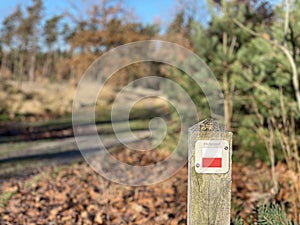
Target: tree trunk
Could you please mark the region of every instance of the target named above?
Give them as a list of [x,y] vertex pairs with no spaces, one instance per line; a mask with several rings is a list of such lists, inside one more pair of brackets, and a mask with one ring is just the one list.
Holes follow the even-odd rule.
[[19,65],[18,74],[19,85],[21,85],[23,77],[24,69],[24,52],[21,52],[20,57]]
[[30,66],[29,73],[29,81],[33,81],[35,80],[35,76],[36,62],[36,58],[37,46],[38,38],[36,33],[33,38],[32,51]]
[[35,71],[36,57],[36,56],[35,52],[34,52],[31,57],[31,61],[29,73],[29,81],[34,81],[35,77],[34,75]]
[[224,102],[225,120],[226,129],[231,130],[231,126],[232,108],[232,98],[230,90],[228,78],[228,74],[225,72],[224,76],[223,74],[223,78],[224,96]]
[[7,54],[3,52],[1,62],[1,67],[2,77],[4,72],[4,71],[6,67]]
[[17,77],[18,71],[18,65],[19,67],[18,63],[19,51],[16,49],[14,52],[13,56],[12,69],[12,77],[15,79],[17,79],[18,75]]
[[49,70],[48,67],[49,69],[50,59],[50,55],[49,57],[50,53],[48,53],[46,57],[45,64],[44,62],[42,73],[42,77],[48,77]]
[[53,78],[58,79],[56,80],[61,80],[62,78],[61,74],[58,74],[57,71],[57,67],[58,63],[60,60],[60,56],[58,51],[56,50],[57,51],[53,51],[52,66],[52,68],[51,69]]

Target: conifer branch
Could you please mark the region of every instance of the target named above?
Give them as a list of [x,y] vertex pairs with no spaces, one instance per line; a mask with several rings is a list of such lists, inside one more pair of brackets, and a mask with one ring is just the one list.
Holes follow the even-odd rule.
[[298,114],[300,114],[300,97],[299,82],[298,78],[297,67],[294,59],[287,46],[285,46],[279,43],[278,40],[274,39],[271,40],[269,36],[267,35],[261,34],[247,27],[243,24],[234,18],[233,17],[232,21],[242,29],[251,34],[254,36],[262,38],[266,40],[270,43],[273,44],[285,54],[291,66],[292,70],[292,81],[295,94],[298,108]]

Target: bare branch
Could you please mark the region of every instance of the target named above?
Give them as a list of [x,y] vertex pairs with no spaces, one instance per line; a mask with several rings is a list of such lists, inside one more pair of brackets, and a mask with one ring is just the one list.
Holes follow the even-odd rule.
[[263,37],[261,34],[254,31],[247,27],[236,19],[235,18],[231,19],[233,20],[233,22],[241,28],[248,32],[249,33],[254,36],[261,37]]
[[236,44],[237,38],[236,36],[233,36],[230,47],[229,51],[229,55],[233,55],[233,52]]
[[223,32],[223,53],[226,54],[227,52],[227,33],[225,32]]
[[300,96],[299,83],[297,69],[296,64],[289,50],[285,47],[279,44],[277,44],[277,46],[280,50],[281,49],[288,59],[292,68],[292,80],[295,93],[298,107],[299,114],[300,112]]

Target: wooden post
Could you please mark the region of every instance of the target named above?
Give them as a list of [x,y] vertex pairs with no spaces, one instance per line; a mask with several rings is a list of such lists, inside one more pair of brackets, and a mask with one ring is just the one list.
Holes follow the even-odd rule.
[[[189,129],[189,166],[188,189],[188,225],[230,225],[231,190],[231,169],[232,147],[232,133],[225,130],[224,126],[212,119],[207,119],[195,125]],[[201,164],[202,160],[198,164],[199,158],[199,154],[208,154],[201,152],[215,150],[212,146],[219,143],[227,143],[220,154],[222,154],[222,169],[216,168],[203,168],[208,165]],[[201,148],[202,145],[211,145],[210,147],[205,149]],[[195,158],[198,155],[197,161],[195,166]],[[210,164],[214,167],[219,166],[217,165]],[[201,143],[196,146],[197,141]],[[199,166],[201,170],[197,170]],[[216,173],[213,171],[219,171]],[[212,140],[211,142],[207,140]]]

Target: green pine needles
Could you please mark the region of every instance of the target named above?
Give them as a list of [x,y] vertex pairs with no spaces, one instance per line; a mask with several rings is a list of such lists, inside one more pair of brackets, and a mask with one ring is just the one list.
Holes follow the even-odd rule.
[[[269,203],[266,205],[261,205],[257,210],[257,224],[260,225],[297,225],[297,223],[296,222],[292,222],[287,216],[285,212],[281,209],[279,205],[275,204],[271,204]],[[243,225],[247,224],[239,217],[236,217],[234,221],[233,220],[233,225]]]
[[263,205],[258,208],[258,224],[261,225],[293,225],[297,223],[293,223],[282,210],[279,205],[267,204],[268,205]]
[[238,217],[237,216],[233,222],[233,225],[245,225],[245,224],[242,218]]

